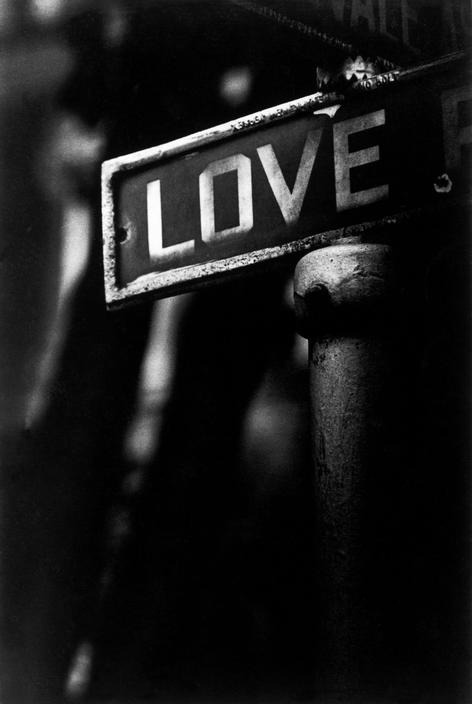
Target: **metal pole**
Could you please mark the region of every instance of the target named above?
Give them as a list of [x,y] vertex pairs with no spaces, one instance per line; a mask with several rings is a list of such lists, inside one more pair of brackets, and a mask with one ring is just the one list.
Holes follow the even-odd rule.
[[377,625],[368,599],[366,587],[373,568],[371,547],[375,541],[369,503],[376,498],[371,485],[382,471],[385,458],[385,439],[388,433],[388,400],[392,387],[395,280],[392,253],[387,245],[350,243],[332,246],[311,252],[298,263],[295,275],[295,304],[301,333],[309,339],[310,385],[317,525],[320,631],[318,653],[318,686],[324,695],[341,695],[350,702],[367,701],[373,679],[378,646]]

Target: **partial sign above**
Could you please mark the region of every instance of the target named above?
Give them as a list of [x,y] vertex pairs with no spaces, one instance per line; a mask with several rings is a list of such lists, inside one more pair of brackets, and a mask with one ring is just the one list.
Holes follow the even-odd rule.
[[[299,3],[288,0],[230,0],[234,3],[279,25],[281,30],[297,32],[300,39],[320,40],[324,44],[345,53],[347,43],[353,47],[346,52],[353,58],[352,51],[373,59],[377,54],[404,67],[469,47],[471,40],[471,0],[305,0]],[[332,68],[329,62],[332,58],[328,52],[326,68]],[[319,62],[323,64],[323,55]]]
[[158,147],[104,162],[103,167],[103,210],[106,296],[109,306],[139,297],[172,295],[223,278],[259,264],[310,250],[329,237],[331,232],[468,193],[471,170],[465,167],[472,139],[472,91],[467,60],[461,55],[401,73],[391,72],[360,83],[348,98],[315,94]]

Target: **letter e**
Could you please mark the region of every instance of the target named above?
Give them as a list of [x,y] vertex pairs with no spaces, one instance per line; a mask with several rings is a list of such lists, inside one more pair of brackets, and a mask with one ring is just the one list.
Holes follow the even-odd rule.
[[341,211],[373,203],[388,197],[389,188],[387,184],[352,193],[350,179],[350,170],[355,167],[371,163],[379,160],[379,150],[378,145],[350,153],[349,148],[348,137],[352,134],[385,124],[385,110],[378,111],[340,122],[333,126],[334,157],[335,169],[336,198],[337,210]]

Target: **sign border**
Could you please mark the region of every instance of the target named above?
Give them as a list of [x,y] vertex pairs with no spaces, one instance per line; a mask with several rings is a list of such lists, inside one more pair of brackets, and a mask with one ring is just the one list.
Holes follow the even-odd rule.
[[[314,234],[279,245],[221,259],[186,266],[163,272],[150,272],[129,283],[120,286],[117,275],[117,252],[118,244],[115,231],[115,210],[114,185],[121,175],[129,171],[149,165],[236,135],[250,132],[262,126],[274,123],[286,118],[312,111],[320,111],[345,101],[345,95],[315,93],[228,122],[155,147],[142,150],[103,162],[101,179],[105,297],[108,308],[115,308],[139,299],[147,298],[159,291],[161,298],[200,287],[224,277],[230,272],[236,274],[250,265],[260,264],[291,254],[300,254],[328,244],[333,240],[342,237],[351,237],[375,227],[391,225],[408,216],[407,212],[388,215],[382,219]],[[393,70],[359,82],[351,88],[351,95],[374,90],[427,75],[443,67],[463,59],[468,55],[461,51],[407,70]]]

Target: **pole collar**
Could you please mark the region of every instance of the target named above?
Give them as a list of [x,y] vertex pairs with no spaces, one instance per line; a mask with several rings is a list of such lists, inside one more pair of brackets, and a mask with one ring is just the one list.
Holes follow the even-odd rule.
[[392,251],[388,245],[367,243],[333,245],[310,252],[299,261],[295,271],[294,293],[295,307],[299,332],[305,337],[310,338],[319,333],[354,330],[367,325],[383,325],[392,321],[395,299],[399,297]]

